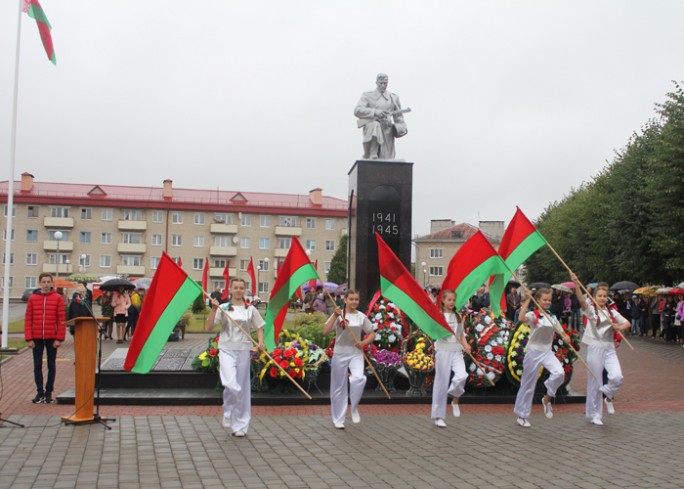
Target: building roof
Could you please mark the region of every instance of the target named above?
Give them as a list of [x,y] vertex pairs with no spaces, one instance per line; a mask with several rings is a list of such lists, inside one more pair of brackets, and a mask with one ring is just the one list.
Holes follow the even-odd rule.
[[[211,189],[199,189],[171,188],[171,198],[164,198],[164,187],[148,187],[63,183],[33,181],[29,191],[21,191],[21,181],[15,181],[15,203],[34,203],[58,205],[108,206],[174,209],[186,209],[225,212],[258,212],[340,216],[347,215],[347,200],[322,195],[320,205],[313,204],[309,194],[287,194]],[[1,181],[0,186],[0,200],[7,202],[8,181]]]
[[[445,242],[462,243],[466,241],[474,235],[480,229],[476,226],[466,223],[461,223],[454,226],[416,238],[414,241],[418,243],[433,242]],[[495,238],[483,232],[490,242],[499,242]]]

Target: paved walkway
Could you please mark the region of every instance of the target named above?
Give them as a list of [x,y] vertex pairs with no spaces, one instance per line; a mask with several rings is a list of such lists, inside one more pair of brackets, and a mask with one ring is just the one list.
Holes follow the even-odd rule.
[[[361,405],[362,421],[358,426],[348,422],[345,431],[333,430],[327,406],[256,407],[248,438],[236,439],[220,426],[220,408],[213,406],[103,406],[100,414],[116,418],[110,431],[98,425],[63,426],[58,416],[71,414],[72,405],[32,405],[33,387],[30,354],[24,353],[3,364],[0,412],[8,419],[28,425],[24,430],[5,423],[0,428],[0,488],[56,487],[151,488],[356,488],[474,488],[682,488],[684,479],[684,381],[684,348],[633,338],[636,351],[621,347],[620,356],[626,380],[616,405],[618,414],[604,418],[606,425],[598,428],[585,422],[582,405],[558,405],[551,421],[542,416],[540,406],[534,406],[531,429],[522,429],[515,424],[511,406],[465,405],[461,419],[449,418],[449,428],[442,430],[432,427],[428,405]],[[73,387],[73,345],[70,339],[59,352],[57,393]],[[583,393],[586,374],[578,364],[572,386]]]

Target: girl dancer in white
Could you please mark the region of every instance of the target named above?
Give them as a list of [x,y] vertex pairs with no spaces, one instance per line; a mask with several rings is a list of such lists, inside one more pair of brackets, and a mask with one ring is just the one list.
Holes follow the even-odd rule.
[[[247,433],[251,416],[250,353],[253,347],[253,343],[232,321],[236,321],[243,330],[249,333],[252,328],[256,329],[259,349],[263,351],[264,347],[263,319],[254,306],[246,304],[244,300],[245,288],[245,280],[238,278],[233,278],[230,283],[231,301],[220,305],[216,299],[211,299],[211,312],[208,318],[206,329],[213,330],[216,325],[221,325],[219,344],[220,378],[224,387],[223,398],[223,427],[233,430],[233,436],[244,437]],[[226,313],[217,313],[220,306]]]
[[[363,348],[374,341],[375,335],[371,322],[364,314],[356,310],[360,301],[359,293],[354,290],[348,290],[345,296],[345,308],[344,313],[338,306],[325,324],[323,330],[324,335],[328,334],[335,328],[335,339],[334,352],[331,364],[331,380],[330,393],[332,418],[335,428],[343,430],[349,396],[351,401],[351,414],[352,422],[360,423],[360,416],[358,406],[367,380],[364,374],[364,367]],[[361,340],[362,331],[366,333],[365,339]],[[346,373],[351,371],[351,377]]]
[[[602,418],[602,408],[605,401],[607,413],[611,414],[615,413],[613,401],[624,380],[614,344],[614,331],[622,332],[630,329],[630,322],[616,311],[608,308],[608,283],[599,283],[596,288],[595,295],[595,303],[587,302],[581,292],[580,285],[576,275],[572,274],[572,279],[576,284],[575,291],[583,313],[587,318],[587,324],[581,342],[587,345],[587,363],[593,375],[587,375],[586,410],[586,416],[592,424],[603,425]],[[608,384],[602,383],[604,368],[607,372],[608,378]],[[606,397],[602,403],[603,393]]]
[[[463,321],[455,310],[456,295],[454,290],[445,290],[442,294],[442,311],[447,322],[454,332],[451,336],[436,341],[434,345],[435,351],[435,374],[432,397],[432,410],[431,417],[435,420],[434,425],[444,429],[447,425],[444,420],[446,412],[446,403],[448,394],[452,396],[452,412],[455,417],[460,417],[459,398],[464,392],[465,383],[468,377],[463,356],[471,351],[470,345],[467,343],[463,328]],[[452,371],[454,375],[449,384],[449,378]]]
[[[542,400],[545,416],[550,419],[553,415],[551,400],[555,397],[557,389],[562,385],[565,377],[564,371],[560,362],[555,356],[552,350],[552,344],[556,328],[560,328],[558,321],[549,311],[552,301],[552,290],[547,288],[541,288],[535,292],[535,300],[546,312],[553,322],[549,321],[541,311],[533,311],[527,312],[531,297],[529,290],[525,289],[525,298],[521,306],[519,316],[531,329],[526,348],[523,363],[523,372],[516,398],[514,412],[517,416],[517,423],[523,427],[530,427],[529,418],[536,385],[541,365],[549,372],[549,377],[544,384],[547,390],[546,394]],[[561,337],[568,345],[571,340],[566,333],[562,333]]]

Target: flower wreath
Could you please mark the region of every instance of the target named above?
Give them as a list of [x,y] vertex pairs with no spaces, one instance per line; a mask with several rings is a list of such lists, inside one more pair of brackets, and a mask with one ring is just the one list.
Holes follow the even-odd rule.
[[497,317],[485,310],[479,311],[469,311],[465,318],[465,325],[466,339],[471,347],[471,353],[477,362],[477,364],[468,356],[466,356],[466,370],[468,374],[468,384],[478,388],[485,387],[492,387],[492,383],[496,384],[504,374],[506,358],[505,354],[512,325],[504,316]]

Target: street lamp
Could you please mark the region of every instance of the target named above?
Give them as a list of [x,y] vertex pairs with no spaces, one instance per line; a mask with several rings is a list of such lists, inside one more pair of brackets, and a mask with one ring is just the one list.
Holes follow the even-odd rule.
[[[266,275],[266,281],[268,284],[268,278],[269,262],[269,258],[267,257],[266,256],[263,260],[264,264],[264,271],[267,272]],[[265,289],[268,290],[268,287]]]
[[79,270],[81,273],[85,273],[87,271],[86,262],[87,255],[85,254],[81,254],[79,258],[80,258],[79,266]]
[[60,241],[62,240],[64,236],[62,232],[60,231],[56,231],[53,236],[56,241],[57,244],[56,249],[57,256],[56,267],[56,277],[59,277],[60,252]]
[[424,260],[421,264],[423,273],[423,277],[424,287],[425,288],[427,284],[426,276],[427,272],[427,268],[426,267],[427,265],[425,261]]

